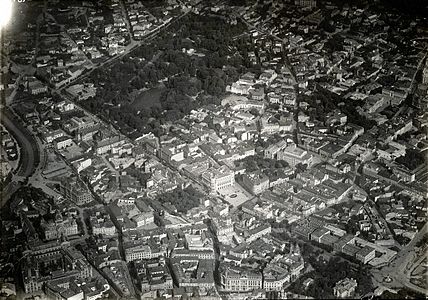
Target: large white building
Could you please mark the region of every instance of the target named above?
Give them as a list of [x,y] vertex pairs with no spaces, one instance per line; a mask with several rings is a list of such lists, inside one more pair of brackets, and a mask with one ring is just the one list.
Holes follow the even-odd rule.
[[249,244],[254,241],[263,236],[271,233],[272,229],[270,224],[264,224],[250,230],[248,233],[248,237],[246,238],[246,242]]
[[263,173],[261,172],[254,172],[252,173],[244,174],[243,177],[243,183],[246,188],[253,194],[256,195],[261,193],[269,188],[270,184],[269,178]]
[[73,142],[71,138],[70,137],[62,136],[55,140],[55,148],[59,150],[64,149],[73,145]]
[[291,166],[289,167],[293,167],[300,163],[302,164],[306,164],[310,165],[312,162],[312,157],[307,151],[297,147],[296,145],[292,145],[285,148],[280,152],[278,153],[277,158],[279,160],[285,160]]
[[47,143],[51,143],[55,140],[59,138],[64,136],[66,134],[60,129],[56,129],[58,130],[47,130],[43,132],[42,133],[43,138]]
[[129,244],[124,246],[125,250],[125,255],[127,263],[128,262],[136,260],[156,258],[162,256],[166,256],[166,251],[164,248],[160,247],[156,249],[147,244],[143,243],[141,244]]
[[110,222],[105,222],[101,224],[94,224],[93,227],[93,234],[96,235],[100,234],[103,235],[112,236],[116,234],[116,229],[114,225],[109,221]]
[[154,217],[153,212],[149,211],[150,212],[142,212],[132,218],[132,220],[136,222],[137,227],[139,227],[154,223]]
[[76,220],[71,217],[64,218],[58,213],[54,221],[54,222],[47,223],[43,223],[42,226],[43,227],[46,240],[52,240],[60,238],[62,236],[68,237],[69,236],[78,234],[78,226]]
[[96,142],[96,154],[98,155],[102,155],[109,152],[112,148],[125,144],[126,141],[124,137],[117,135],[113,135],[113,136],[105,138]]
[[237,292],[253,291],[254,290],[261,289],[263,286],[263,278],[261,273],[253,270],[239,267],[235,267],[231,265],[227,265],[221,273],[221,282],[224,291]]
[[215,191],[221,190],[225,188],[233,186],[235,183],[234,173],[227,167],[225,166],[221,166],[220,168],[216,169],[212,169],[207,171],[202,174],[202,179],[204,184],[212,190]]
[[338,298],[344,298],[351,297],[353,294],[357,286],[357,283],[355,279],[351,278],[352,279],[346,278],[342,280],[338,282],[337,282],[333,290],[334,290],[334,296]]
[[191,250],[192,251],[212,251],[213,249],[213,243],[211,239],[207,238],[205,234],[200,235],[198,234],[185,234],[185,238],[187,249]]

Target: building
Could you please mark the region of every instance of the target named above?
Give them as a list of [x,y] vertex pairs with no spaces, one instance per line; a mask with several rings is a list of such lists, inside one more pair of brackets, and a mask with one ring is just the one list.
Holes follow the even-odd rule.
[[243,110],[250,111],[251,109],[255,109],[260,112],[264,110],[265,106],[265,104],[263,101],[251,100],[243,96],[231,95],[228,96],[221,101],[222,106],[230,105],[231,110]]
[[60,189],[60,193],[66,198],[70,200],[78,205],[82,205],[91,202],[93,199],[91,193],[83,182],[75,176],[71,176],[63,179],[61,181]]
[[249,90],[249,93],[251,97],[251,99],[261,101],[265,98],[265,93],[263,88],[259,88],[255,89],[254,88]]
[[366,100],[364,107],[364,111],[369,115],[382,110],[391,104],[389,102],[387,97],[377,94],[375,95],[369,96]]
[[54,221],[49,223],[42,221],[41,225],[44,231],[46,241],[57,239],[63,236],[66,237],[79,234],[78,227],[77,223],[75,219],[71,217],[64,217],[59,213],[57,213]]
[[233,172],[226,166],[221,166],[220,168],[216,169],[211,169],[207,171],[202,174],[202,182],[209,188],[213,191],[218,191],[228,187],[234,186],[235,182],[234,172]]
[[185,244],[187,249],[193,251],[213,251],[213,243],[212,239],[208,238],[205,233],[200,234],[202,235],[196,234],[185,234]]
[[52,242],[48,243],[44,243],[36,246],[33,246],[22,265],[22,278],[24,285],[24,289],[25,293],[33,293],[41,290],[46,283],[56,280],[63,280],[67,282],[71,279],[80,279],[84,280],[93,276],[93,269],[79,251],[72,247],[68,247],[64,244],[62,245],[57,242]]
[[343,252],[344,247],[349,244],[353,245],[355,242],[355,237],[351,235],[346,235],[342,237],[336,242],[333,247],[335,251]]
[[344,245],[342,249],[342,253],[343,253],[351,257],[355,257],[356,255],[360,250],[361,249],[357,246],[351,243],[347,243],[349,244]]
[[405,182],[410,183],[416,180],[416,173],[424,166],[419,167],[414,170],[409,170],[409,169],[405,167],[401,167],[395,166],[392,170],[395,175]]
[[295,0],[295,5],[304,7],[315,8],[317,4],[316,0]]
[[73,145],[73,141],[70,137],[64,136],[62,136],[54,140],[55,143],[55,146],[57,150],[59,150],[64,149]]
[[9,175],[12,170],[12,166],[10,164],[7,160],[0,159],[0,178],[1,182],[3,180]]
[[278,291],[283,290],[285,284],[290,282],[294,280],[300,276],[304,268],[304,262],[300,249],[298,245],[291,244],[289,253],[284,255],[280,254],[275,256],[266,266],[263,271],[263,288],[268,291]]
[[92,118],[86,116],[84,117],[74,117],[72,118],[68,121],[63,124],[62,123],[62,128],[68,133],[72,135],[81,133],[82,131],[91,129],[92,128],[99,127]]
[[184,160],[184,152],[182,148],[170,147],[162,147],[159,153],[159,157],[163,160],[167,162],[171,162],[174,161],[179,162],[183,160]]
[[425,65],[423,70],[423,74],[422,77],[423,75],[422,83],[424,84],[428,84],[428,60],[426,60]]
[[110,289],[110,285],[109,284],[98,279],[98,280],[93,281],[89,282],[85,282],[85,284],[81,285],[81,287],[84,293],[85,299],[86,300],[95,300],[105,297],[104,293]]
[[263,276],[259,271],[247,268],[234,266],[230,264],[222,263],[220,267],[221,269],[221,284],[224,291],[235,292],[242,292],[251,291],[263,288]]
[[45,286],[45,292],[49,299],[62,300],[64,299],[69,300],[83,300],[85,299],[83,291],[79,285],[74,281],[68,278],[60,279],[48,281]]
[[264,150],[264,157],[270,159],[275,159],[277,158],[277,154],[285,148],[286,148],[287,144],[287,142],[283,140],[280,141],[280,142],[270,145]]
[[86,142],[88,141],[92,141],[94,137],[98,132],[101,126],[98,124],[96,124],[92,127],[86,128],[79,130],[76,137],[77,139],[77,141],[82,141]]
[[59,138],[64,136],[66,134],[60,129],[56,129],[58,130],[46,130],[46,131],[42,133],[43,139],[45,141],[48,143],[52,143],[55,140]]
[[248,231],[248,235],[246,239],[246,241],[248,244],[254,241],[263,236],[271,233],[272,229],[270,224],[263,224],[261,225],[256,227]]
[[328,246],[333,247],[335,244],[339,239],[339,237],[335,235],[327,234],[325,234],[319,238],[319,243],[324,244]]
[[205,159],[204,160],[196,161],[184,166],[182,169],[183,173],[187,176],[196,180],[197,180],[201,177],[202,173],[206,172],[210,167],[211,165],[209,161],[210,160]]
[[47,92],[48,90],[47,86],[44,85],[38,80],[34,77],[31,77],[33,78],[26,83],[28,84],[27,87],[29,92],[33,95],[35,95]]
[[54,108],[58,109],[61,112],[67,112],[71,111],[75,109],[75,106],[73,102],[67,101],[64,100],[64,101],[59,102],[54,105]]
[[172,269],[173,277],[175,282],[178,287],[192,287],[205,288],[207,289],[215,287],[214,277],[213,273],[214,269],[214,260],[210,260],[194,258],[190,257],[176,257],[171,260]]
[[228,217],[224,219],[220,217],[221,218],[213,218],[212,220],[213,226],[218,238],[221,243],[226,243],[231,240],[232,237],[234,233],[234,229],[232,219]]
[[173,289],[173,280],[170,272],[168,267],[167,267],[163,258],[158,258],[154,259],[140,261],[135,261],[134,264],[140,279],[141,283],[141,290],[146,292],[148,291],[152,291],[169,289]]
[[149,212],[142,212],[133,217],[132,220],[136,223],[137,227],[143,226],[154,223],[154,215],[152,211],[147,211]]
[[[269,69],[265,71],[259,76],[258,83],[262,83],[267,85],[269,86],[278,76],[278,75],[274,70],[270,69]],[[278,46],[282,47],[282,43]]]
[[114,236],[116,233],[116,228],[112,221],[111,222],[110,216],[109,214],[103,211],[96,211],[89,217],[89,221],[94,235],[98,235],[99,234],[109,236]]
[[334,292],[334,296],[338,298],[344,298],[351,297],[355,291],[355,290],[357,286],[357,280],[353,279],[346,278],[336,283],[335,287],[333,288]]
[[116,234],[116,228],[113,223],[109,220],[108,221],[104,221],[98,222],[92,225],[93,234],[95,235],[102,234],[100,235],[112,236]]
[[231,92],[236,94],[245,95],[249,94],[249,91],[255,83],[255,75],[251,73],[246,73],[236,82],[232,84],[233,85],[227,87],[227,90]]
[[287,269],[277,266],[268,266],[270,267],[266,267],[263,271],[263,278],[264,276],[263,287],[268,291],[279,291],[283,289],[285,284],[289,282],[290,282],[291,276]]
[[318,242],[316,243],[321,243],[321,240],[322,242],[324,236],[329,235],[330,235],[330,230],[327,229],[323,227],[316,229],[311,235],[311,240]]
[[179,249],[174,249],[171,255],[172,258],[187,257],[197,258],[198,259],[211,260],[215,259],[215,253],[213,249],[209,250],[199,250]]
[[253,172],[255,173],[245,174],[243,176],[243,183],[244,185],[252,194],[256,195],[261,193],[269,188],[269,178],[261,172]]
[[145,242],[136,243],[130,242],[129,243],[125,243],[124,247],[126,260],[127,262],[144,259],[150,259],[157,258],[162,256],[166,256],[166,249],[158,245],[150,245]]
[[98,155],[102,155],[108,153],[113,148],[124,144],[126,141],[122,136],[118,135],[112,135],[114,136],[107,137],[97,141],[95,147],[97,156]]
[[308,240],[310,240],[311,234],[319,227],[317,226],[312,224],[306,220],[300,220],[298,224],[297,225],[293,227],[292,232],[296,235]]
[[70,162],[75,170],[79,173],[85,169],[92,165],[92,159],[89,157],[78,157],[78,158],[70,160]]
[[291,166],[289,167],[294,167],[298,164],[305,164],[310,165],[312,162],[312,157],[307,151],[297,147],[296,145],[292,145],[285,148],[277,154],[277,159],[280,160],[285,160]]
[[355,257],[359,260],[364,264],[366,264],[376,256],[376,252],[375,249],[369,246],[365,246],[356,253]]

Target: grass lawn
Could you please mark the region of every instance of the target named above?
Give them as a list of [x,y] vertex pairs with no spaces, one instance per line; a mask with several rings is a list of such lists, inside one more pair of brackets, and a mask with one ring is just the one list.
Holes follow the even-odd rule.
[[159,86],[154,88],[143,91],[138,95],[132,103],[132,107],[136,110],[140,110],[144,108],[149,108],[153,106],[160,106],[160,104],[159,100],[162,93],[165,89],[163,86]]

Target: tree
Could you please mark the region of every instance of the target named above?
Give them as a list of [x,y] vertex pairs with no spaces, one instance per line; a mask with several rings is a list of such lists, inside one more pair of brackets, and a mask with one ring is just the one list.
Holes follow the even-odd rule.
[[252,108],[249,112],[256,117],[259,116],[259,112],[256,108]]
[[160,195],[157,200],[162,203],[170,203],[176,207],[178,212],[185,213],[192,208],[196,207],[200,204],[200,200],[203,196],[201,193],[191,186],[187,187],[189,188],[183,189],[178,188],[170,192]]
[[403,165],[409,169],[409,170],[413,170],[419,166],[424,164],[425,163],[425,159],[424,155],[417,150],[415,149],[407,149],[405,155],[397,158],[396,162]]

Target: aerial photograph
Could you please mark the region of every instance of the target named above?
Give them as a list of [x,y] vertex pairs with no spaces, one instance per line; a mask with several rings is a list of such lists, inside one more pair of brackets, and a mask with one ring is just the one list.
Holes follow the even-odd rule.
[[338,299],[428,299],[428,0],[0,0],[0,300],[33,300],[160,299],[167,300]]

